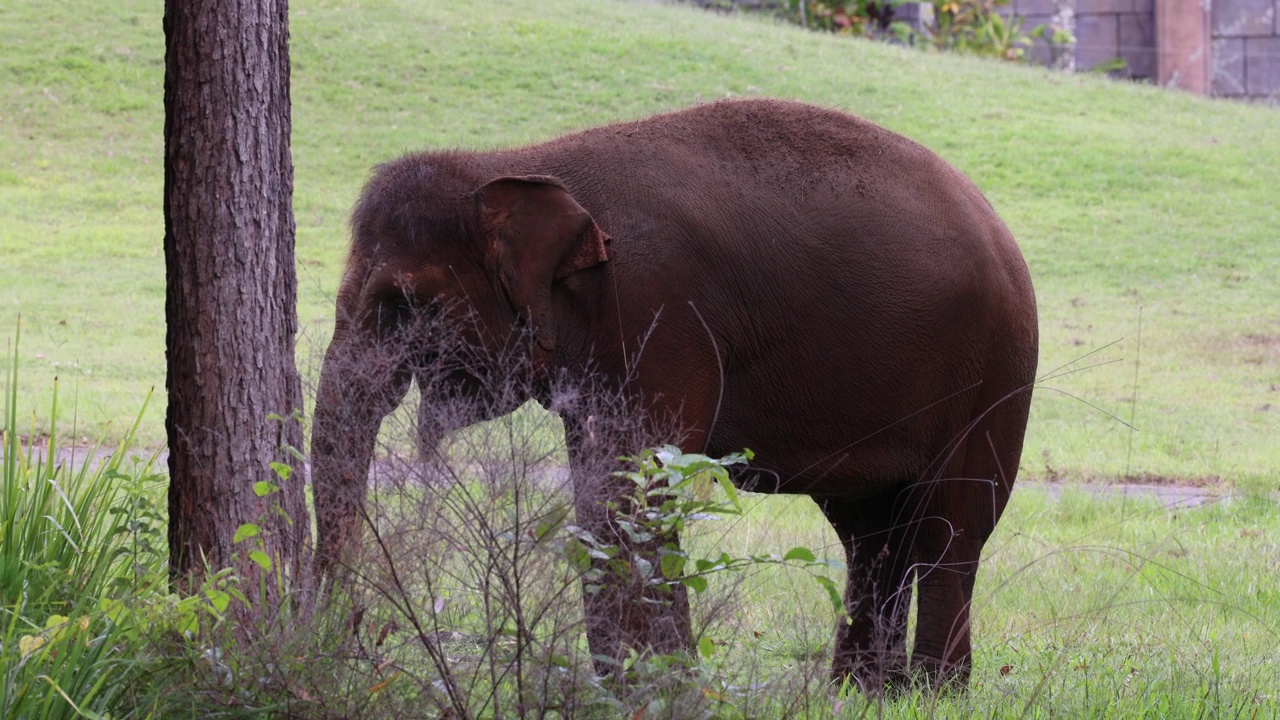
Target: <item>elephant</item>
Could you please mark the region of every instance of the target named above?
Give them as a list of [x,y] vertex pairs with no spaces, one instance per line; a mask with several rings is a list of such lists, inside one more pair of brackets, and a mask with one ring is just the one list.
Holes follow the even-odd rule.
[[[843,111],[773,98],[717,101],[634,121],[604,125],[529,146],[489,151],[446,150],[409,154],[375,169],[352,212],[350,253],[337,296],[334,335],[324,355],[314,413],[311,451],[320,572],[331,572],[359,536],[371,454],[381,422],[417,380],[424,405],[480,392],[476,366],[514,354],[527,364],[533,398],[550,407],[553,379],[592,368],[611,390],[636,399],[643,418],[678,418],[681,450],[719,456],[749,448],[755,459],[735,480],[758,492],[808,494],[837,532],[847,562],[846,613],[836,629],[832,673],[872,692],[909,682],[967,684],[971,669],[970,607],[981,551],[1007,504],[1019,467],[1038,359],[1037,309],[1029,271],[1016,240],[968,177],[919,144]],[[586,595],[588,645],[597,657],[621,657],[628,647],[668,652],[690,644],[688,600],[679,586],[663,603],[636,597],[625,589]],[[575,470],[599,436],[592,417],[568,404],[562,407],[578,523],[601,532],[609,527],[599,475]],[[481,361],[469,370],[422,371],[409,361],[422,337],[408,330],[426,316]],[[908,656],[905,631],[913,586],[919,597],[914,643]],[[494,403],[489,414],[507,413],[510,404]]]

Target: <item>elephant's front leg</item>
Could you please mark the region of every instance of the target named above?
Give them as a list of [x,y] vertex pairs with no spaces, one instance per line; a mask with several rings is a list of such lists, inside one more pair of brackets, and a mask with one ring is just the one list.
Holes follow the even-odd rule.
[[907,614],[911,601],[912,559],[906,539],[910,535],[913,518],[908,515],[898,494],[893,492],[877,497],[851,501],[830,499],[819,503],[836,530],[846,553],[848,573],[844,603],[850,619],[838,621],[832,668],[834,679],[853,678],[865,693],[878,694],[887,686],[902,682],[907,670],[906,638]]
[[[590,420],[580,422],[565,418],[574,491],[577,524],[603,545],[616,547],[617,553],[611,561],[593,560],[593,574],[583,579],[585,620],[589,649],[594,657],[622,661],[630,649],[665,654],[687,649],[692,645],[690,611],[686,588],[678,583],[668,584],[661,575],[660,549],[669,544],[679,545],[675,533],[638,543],[620,526],[619,518],[635,514],[635,485],[611,474],[622,467],[616,456],[636,450],[609,438],[613,434],[593,426]],[[620,672],[621,663],[597,659],[595,668],[601,676]]]

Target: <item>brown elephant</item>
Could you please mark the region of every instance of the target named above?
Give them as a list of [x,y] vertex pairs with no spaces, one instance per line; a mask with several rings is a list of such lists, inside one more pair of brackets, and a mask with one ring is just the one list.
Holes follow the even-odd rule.
[[[1038,328],[1031,279],[1015,240],[975,185],[938,156],[908,139],[841,112],[776,99],[715,102],[634,122],[607,125],[512,151],[415,153],[379,167],[353,212],[351,253],[337,300],[337,327],[324,359],[314,421],[312,456],[321,568],[337,562],[357,532],[373,445],[381,419],[400,402],[416,372],[424,402],[477,389],[475,369],[425,373],[411,365],[416,318],[463,318],[454,340],[480,357],[510,357],[513,339],[524,334],[535,395],[545,404],[550,379],[588,367],[642,404],[647,417],[679,418],[682,449],[718,456],[749,447],[755,452],[753,490],[811,495],[836,529],[848,557],[847,621],[838,623],[833,671],[872,689],[922,672],[931,682],[967,680],[971,665],[969,610],[981,550],[1005,507],[1017,473],[1037,363]],[[591,653],[616,658],[628,646],[669,650],[689,644],[688,602],[679,591],[663,602],[644,602],[618,588],[586,597]],[[603,531],[609,524],[598,489],[600,476],[577,472],[574,477],[578,523]],[[588,450],[587,416],[563,408],[571,465]],[[908,662],[904,636],[913,579],[919,594],[916,639]]]

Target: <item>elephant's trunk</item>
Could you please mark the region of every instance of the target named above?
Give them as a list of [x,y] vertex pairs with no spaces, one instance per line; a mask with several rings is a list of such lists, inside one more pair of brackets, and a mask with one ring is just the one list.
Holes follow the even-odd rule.
[[362,525],[369,469],[381,420],[404,398],[410,378],[403,355],[388,344],[335,337],[326,353],[322,368],[313,421],[311,452],[312,465],[311,476],[316,513],[317,540],[316,575],[321,578],[334,571],[359,538]]

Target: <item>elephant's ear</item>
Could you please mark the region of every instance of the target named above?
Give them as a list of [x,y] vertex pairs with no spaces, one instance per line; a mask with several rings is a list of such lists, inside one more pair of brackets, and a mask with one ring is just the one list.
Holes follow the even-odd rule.
[[545,175],[497,178],[479,188],[480,220],[489,241],[485,260],[497,273],[517,311],[532,325],[540,348],[548,353],[554,350],[555,337],[551,306],[551,288],[553,282],[573,273],[607,261],[611,256],[608,237],[559,180]]

